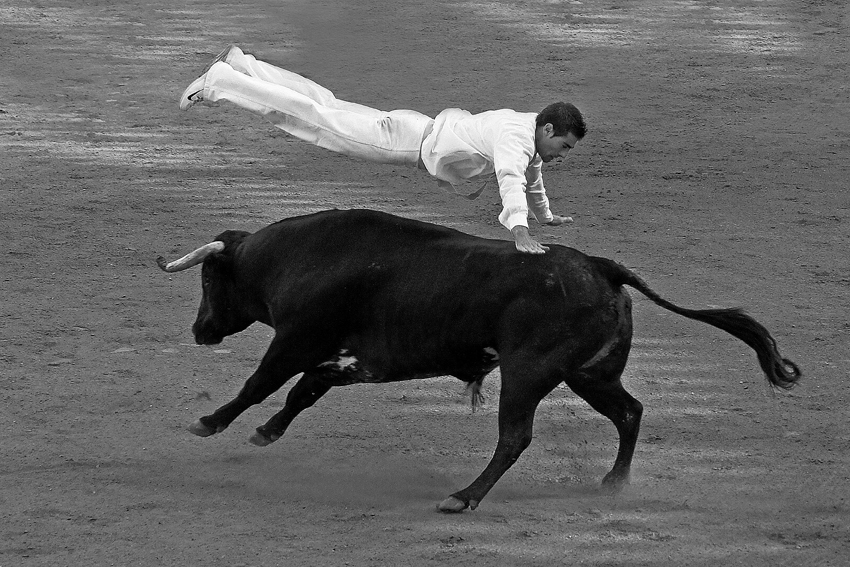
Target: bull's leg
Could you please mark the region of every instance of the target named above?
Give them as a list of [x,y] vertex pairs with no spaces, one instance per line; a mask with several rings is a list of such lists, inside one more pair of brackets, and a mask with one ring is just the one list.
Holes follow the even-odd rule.
[[501,477],[517,460],[532,441],[534,414],[539,403],[561,380],[557,378],[548,379],[540,375],[538,377],[524,376],[520,373],[509,369],[503,364],[502,369],[502,387],[499,403],[499,436],[496,448],[493,456],[485,469],[473,483],[466,488],[453,494],[438,506],[439,510],[446,512],[460,512],[467,508],[475,509],[484,497]]
[[202,417],[189,427],[189,431],[199,436],[206,437],[223,431],[243,412],[251,406],[260,403],[277,390],[288,380],[305,368],[303,351],[292,345],[285,349],[282,339],[275,337],[256,371],[246,381],[239,393],[234,399],[220,407],[212,414]]
[[257,446],[265,446],[279,439],[289,425],[299,413],[310,407],[333,387],[327,382],[322,380],[320,373],[307,372],[302,377],[292,388],[288,394],[284,408],[276,414],[263,425],[257,428],[256,432],[251,436],[250,441]]
[[632,338],[631,302],[627,294],[621,293],[617,299],[616,312],[618,317],[611,335],[600,351],[582,366],[575,375],[568,377],[564,382],[597,411],[611,420],[617,429],[619,436],[619,445],[616,459],[612,468],[605,476],[602,482],[604,487],[617,491],[628,482],[631,464],[638,436],[642,411],[642,404],[630,395],[622,386],[621,376],[628,359]]
[[567,380],[567,385],[597,411],[610,419],[616,427],[619,435],[619,446],[617,456],[611,471],[606,474],[602,482],[605,487],[615,490],[619,489],[628,482],[631,464],[638,436],[642,410],[642,404],[630,395],[623,387],[617,374],[613,380],[610,375],[598,376],[583,373],[576,379]]

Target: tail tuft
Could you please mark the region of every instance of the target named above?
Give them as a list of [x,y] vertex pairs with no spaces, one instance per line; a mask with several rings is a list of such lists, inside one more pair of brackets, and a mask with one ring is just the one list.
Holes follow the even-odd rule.
[[772,385],[787,390],[792,389],[802,377],[802,373],[797,365],[792,361],[786,358],[779,356],[777,351],[778,361],[773,363],[773,376],[768,376],[768,379]]

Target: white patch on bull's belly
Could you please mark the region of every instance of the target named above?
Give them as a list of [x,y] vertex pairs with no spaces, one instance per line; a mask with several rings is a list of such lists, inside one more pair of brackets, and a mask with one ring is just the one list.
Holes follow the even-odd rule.
[[497,362],[500,358],[498,352],[494,349],[490,347],[484,347],[484,352],[491,357],[492,357],[492,362]]
[[341,371],[357,369],[359,361],[355,356],[342,356],[330,361],[318,365],[323,368],[332,368]]
[[349,355],[349,351],[343,349],[332,359],[326,362],[317,365],[322,368],[331,368],[342,372],[347,371],[356,371],[360,369],[359,361],[354,355]]
[[366,369],[358,358],[345,349],[342,349],[334,358],[318,365],[318,368],[324,369],[330,371],[334,376],[333,380],[338,385],[360,383],[382,382],[381,373],[376,374]]

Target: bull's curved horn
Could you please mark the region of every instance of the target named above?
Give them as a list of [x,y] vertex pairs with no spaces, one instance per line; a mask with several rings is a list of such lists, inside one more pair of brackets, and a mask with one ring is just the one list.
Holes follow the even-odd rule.
[[157,258],[157,264],[163,270],[170,273],[184,270],[203,262],[206,257],[214,253],[223,251],[225,247],[225,243],[220,241],[214,241],[199,248],[177,260],[167,263],[165,259],[161,256]]

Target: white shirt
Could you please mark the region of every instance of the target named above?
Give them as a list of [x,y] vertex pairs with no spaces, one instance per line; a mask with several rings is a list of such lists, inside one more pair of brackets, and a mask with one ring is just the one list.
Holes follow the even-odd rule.
[[550,222],[553,218],[543,184],[541,172],[542,161],[535,148],[536,113],[522,113],[508,109],[489,111],[474,115],[461,109],[446,109],[436,117],[433,130],[422,142],[421,158],[427,170],[440,181],[456,185],[465,181],[483,180],[495,174],[498,184],[503,207],[499,220],[509,230],[518,225],[526,226],[529,210],[540,223]]

